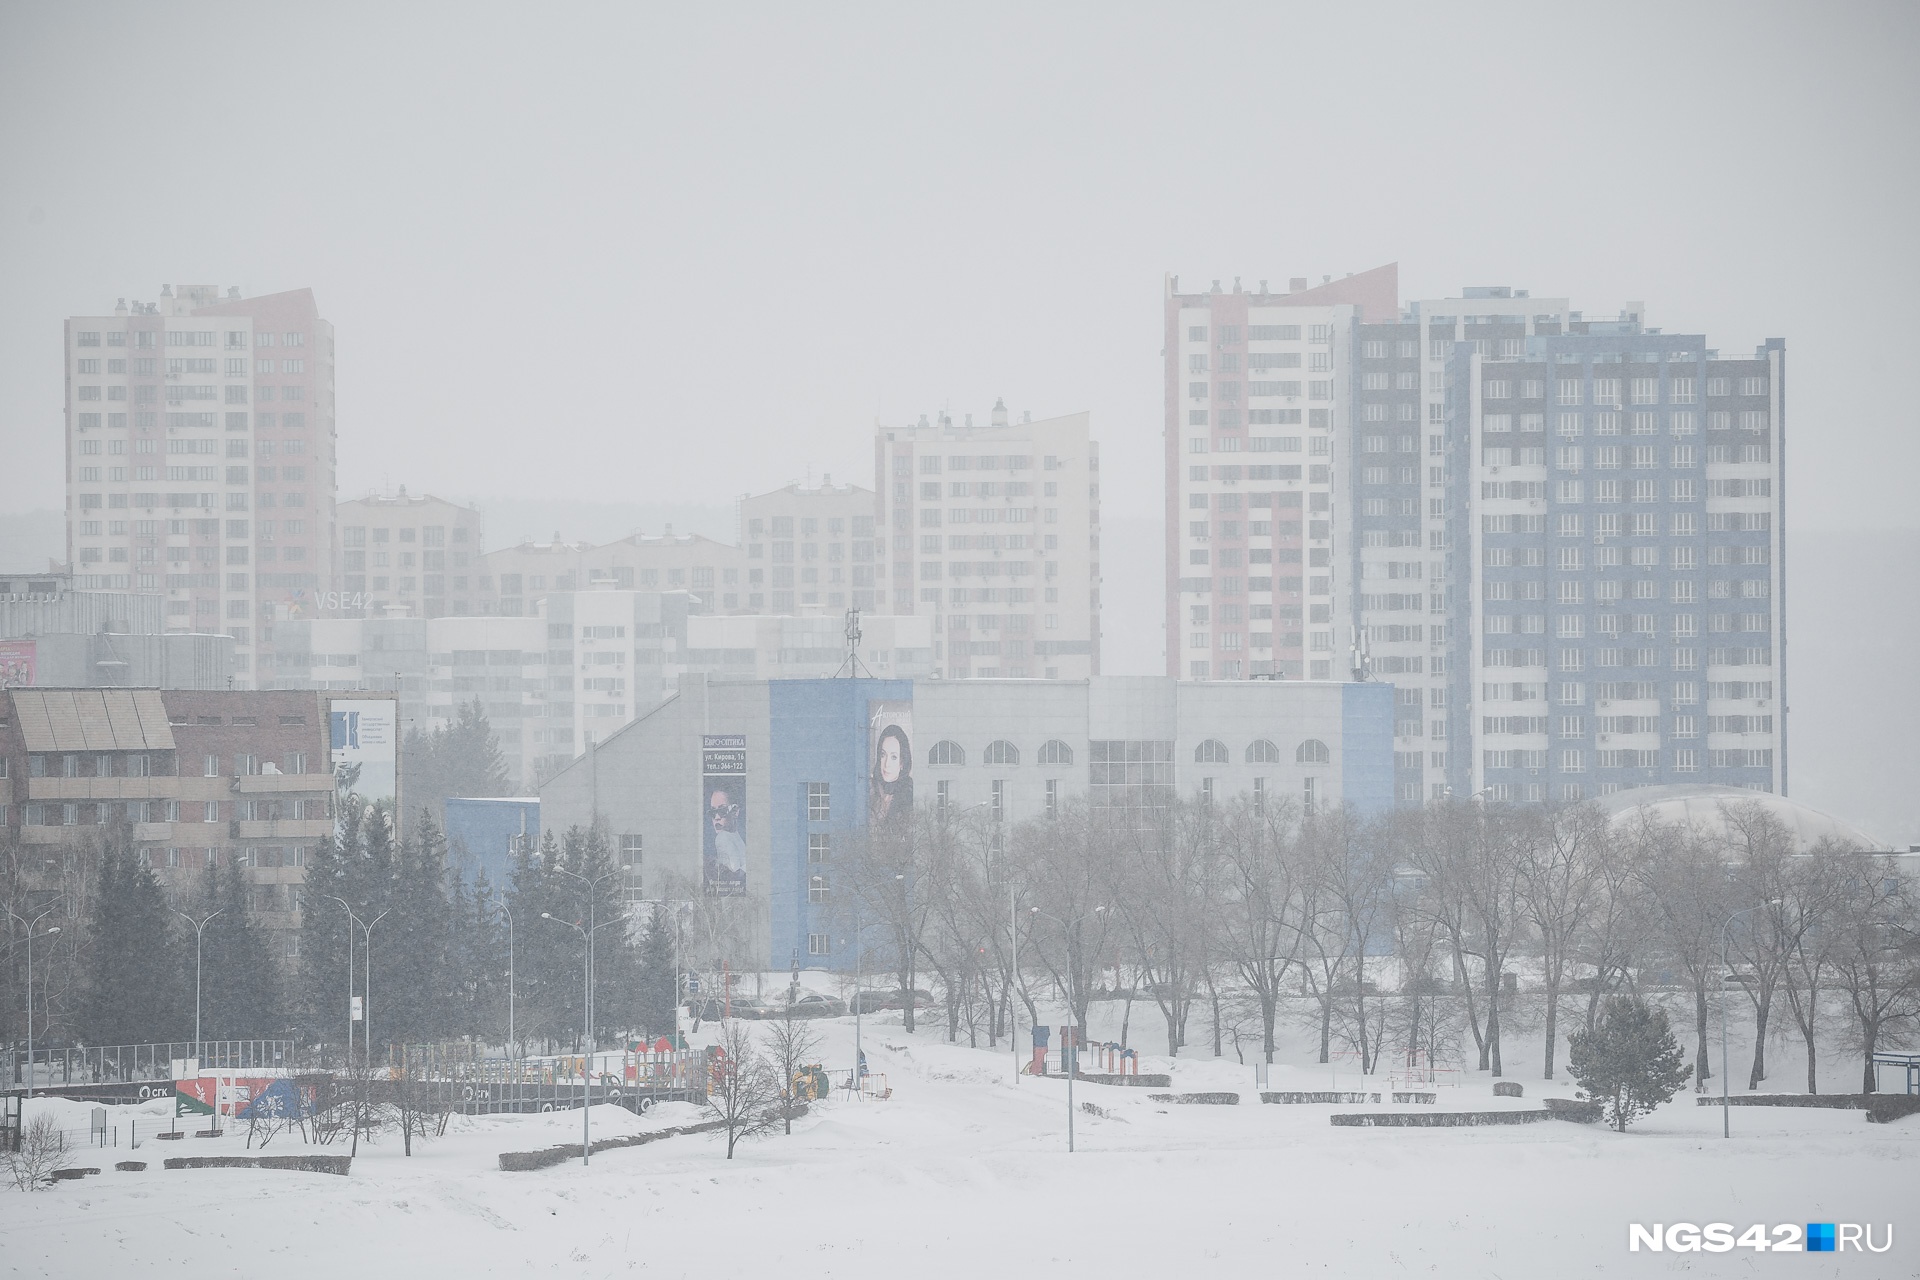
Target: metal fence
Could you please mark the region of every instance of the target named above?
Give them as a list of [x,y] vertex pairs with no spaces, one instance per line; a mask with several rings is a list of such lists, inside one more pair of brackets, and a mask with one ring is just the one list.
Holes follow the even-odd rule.
[[291,1040],[237,1040],[223,1041],[183,1042],[68,1048],[36,1048],[29,1054],[23,1047],[5,1050],[3,1078],[9,1088],[44,1088],[171,1080],[174,1060],[198,1057],[201,1068],[226,1071],[286,1068],[294,1064],[294,1046]]

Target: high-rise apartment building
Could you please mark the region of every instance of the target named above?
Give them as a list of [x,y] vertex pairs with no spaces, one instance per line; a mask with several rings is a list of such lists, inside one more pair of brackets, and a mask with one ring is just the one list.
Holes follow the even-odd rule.
[[1219,289],[1167,298],[1168,670],[1188,677],[1363,678],[1395,685],[1395,795],[1401,803],[1473,793],[1518,800],[1568,800],[1662,782],[1703,781],[1778,790],[1785,785],[1780,557],[1782,343],[1772,341],[1747,360],[1722,360],[1700,337],[1645,330],[1638,302],[1604,322],[1510,287],[1468,288],[1457,298],[1396,303],[1392,267],[1308,289],[1296,278],[1287,293]]
[[1455,709],[1447,774],[1454,791],[1518,800],[1569,800],[1662,783],[1705,782],[1784,793],[1783,341],[1772,338],[1749,356],[1723,356],[1700,336],[1644,329],[1638,303],[1615,319],[1535,323],[1508,336],[1454,341],[1448,362],[1452,529],[1449,698]]
[[1086,412],[1014,424],[1000,402],[987,425],[957,424],[946,414],[913,426],[877,429],[875,445],[876,499],[885,540],[878,551],[892,571],[876,587],[876,604],[895,614],[926,614],[934,617],[935,673],[943,678],[989,677],[1082,679],[1098,674],[1100,653],[1099,456]]
[[1184,295],[1170,276],[1164,302],[1167,673],[1181,678],[1345,679],[1348,674],[1354,562],[1345,553],[1352,505],[1345,501],[1345,442],[1352,408],[1352,350],[1357,323],[1393,319],[1398,312],[1395,264],[1309,287],[1305,278],[1293,278],[1286,293],[1234,287]]
[[1447,363],[1460,341],[1492,357],[1519,351],[1529,335],[1560,332],[1567,319],[1566,299],[1537,299],[1508,288],[1467,288],[1460,299],[1408,302],[1396,318],[1358,324],[1353,347],[1353,425],[1342,450],[1354,531],[1346,551],[1357,588],[1350,610],[1356,667],[1396,686],[1396,798],[1405,803],[1447,794],[1450,737],[1456,726],[1449,687],[1451,643],[1448,603],[1465,584],[1450,578],[1449,548],[1455,514],[1448,454]]
[[162,592],[168,631],[223,632],[235,640],[234,686],[264,686],[275,621],[309,608],[332,579],[335,449],[333,333],[306,289],[248,299],[207,286],[183,286],[151,303],[121,301],[112,314],[72,317],[65,324],[69,560],[80,588]]
[[336,588],[342,599],[328,602],[338,607],[320,610],[323,615],[382,617],[394,612],[423,617],[460,616],[478,612],[473,605],[486,594],[481,587],[483,521],[480,511],[428,495],[409,495],[403,485],[394,495],[376,494],[338,504],[337,517],[341,548]]
[[872,611],[876,604],[875,494],[852,483],[836,487],[828,475],[817,485],[795,485],[740,499],[740,543],[746,550],[747,579],[744,609],[733,603],[725,611],[783,615],[840,612],[849,607]]

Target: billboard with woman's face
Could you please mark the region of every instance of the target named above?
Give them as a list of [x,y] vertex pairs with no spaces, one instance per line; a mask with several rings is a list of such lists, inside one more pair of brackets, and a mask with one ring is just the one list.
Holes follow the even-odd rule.
[[876,700],[869,703],[869,826],[880,829],[903,828],[910,821],[914,800],[912,730],[912,703],[904,700]]
[[707,735],[703,737],[702,763],[703,889],[708,896],[735,896],[746,894],[746,832],[745,811],[747,771],[747,754],[744,735]]

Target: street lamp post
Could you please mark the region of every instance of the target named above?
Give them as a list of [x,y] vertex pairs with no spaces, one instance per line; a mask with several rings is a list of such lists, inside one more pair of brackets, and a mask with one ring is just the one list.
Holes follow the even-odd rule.
[[353,1033],[354,1013],[352,1005],[352,998],[354,955],[354,928],[359,922],[349,903],[337,896],[329,895],[333,901],[338,902],[346,910],[349,917],[348,941],[349,945],[347,972],[348,1015],[347,1020],[347,1038],[345,1058],[345,1066],[348,1071],[352,1069],[351,1056]]
[[[1725,996],[1726,976],[1723,977],[1718,999],[1722,1034],[1723,1138],[1730,1138],[1730,1113],[1727,1016],[1725,1009]],[[1735,919],[1777,904],[1777,899],[1731,913],[1722,924],[1722,949],[1723,969],[1730,970],[1728,955],[1730,926]]]
[[195,1056],[197,1064],[202,1054],[201,1018],[202,1000],[202,964],[204,929],[209,922],[223,912],[223,908],[214,911],[199,921],[195,921],[191,915],[175,909],[175,914],[186,920],[195,928],[196,936],[195,1030]]
[[541,918],[564,924],[581,934],[584,948],[583,965],[583,1080],[584,1084],[583,1107],[583,1139],[582,1152],[583,1164],[590,1163],[591,1146],[590,1133],[590,1115],[593,1075],[591,1039],[592,1017],[594,935],[597,931],[624,922],[624,916],[589,927],[553,916],[550,912],[541,912]]
[[1036,907],[1030,908],[1032,914],[1046,917],[1062,925],[1068,949],[1067,955],[1069,1012],[1070,1021],[1066,1041],[1062,1046],[1063,1065],[1067,1076],[1067,1128],[1069,1152],[1075,1151],[1073,1084],[1077,1073],[1078,1041],[1080,1028],[1077,1018],[1077,977],[1073,963],[1071,931],[1081,923],[1105,911],[1104,904],[1069,921],[1065,921]]
[[509,1035],[508,1040],[509,1056],[513,1056],[513,1047],[515,1043],[514,968],[514,923],[511,909],[503,904],[502,909],[506,918],[509,934],[509,969],[508,973],[509,989]]
[[[27,1059],[26,1066],[27,1098],[33,1097],[33,1046],[32,993],[32,942],[35,936],[33,931],[40,921],[57,909],[57,905],[48,907],[29,921],[25,932],[26,964],[26,979],[25,998]],[[53,926],[40,937],[56,936],[62,929],[58,926]],[[14,919],[24,919],[15,915]]]
[[384,911],[377,916],[363,924],[365,965],[364,998],[362,1023],[363,1027],[363,1048],[371,1071],[371,990],[372,956],[371,936],[372,930],[391,911]]

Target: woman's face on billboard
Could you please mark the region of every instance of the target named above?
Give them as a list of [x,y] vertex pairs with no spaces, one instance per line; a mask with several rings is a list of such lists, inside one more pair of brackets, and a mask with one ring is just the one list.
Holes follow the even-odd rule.
[[879,743],[880,775],[883,781],[890,784],[899,780],[902,765],[900,740],[897,735],[889,734],[882,737]]

